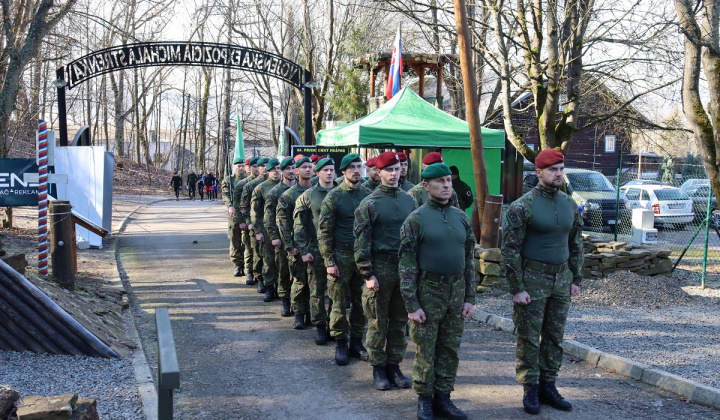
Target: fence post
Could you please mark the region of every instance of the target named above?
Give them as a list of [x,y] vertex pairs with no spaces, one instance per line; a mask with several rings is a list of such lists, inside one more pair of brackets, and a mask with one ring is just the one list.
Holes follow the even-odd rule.
[[619,201],[620,195],[619,186],[620,188],[620,183],[622,160],[622,149],[620,146],[618,149],[618,166],[616,176],[616,192],[615,213],[614,236],[614,241],[617,241],[618,237],[618,227],[620,223],[619,217],[620,217]]
[[712,185],[710,183],[708,190],[708,196],[706,213],[705,228],[704,252],[703,263],[703,267],[701,279],[701,288],[705,290],[705,281],[707,265],[709,234],[711,211],[711,204],[713,193]]
[[179,374],[179,368],[174,340],[168,312],[168,308],[156,308],[156,323],[158,338],[158,420],[173,420],[173,390],[179,389],[180,385]]

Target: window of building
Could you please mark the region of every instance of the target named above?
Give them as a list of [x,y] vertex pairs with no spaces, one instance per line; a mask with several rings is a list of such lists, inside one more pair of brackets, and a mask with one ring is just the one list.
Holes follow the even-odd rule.
[[608,153],[615,152],[616,139],[616,135],[606,135],[605,138],[605,152]]

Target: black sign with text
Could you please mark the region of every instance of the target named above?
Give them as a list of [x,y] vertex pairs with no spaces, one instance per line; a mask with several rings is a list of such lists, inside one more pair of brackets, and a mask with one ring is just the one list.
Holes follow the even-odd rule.
[[5,159],[0,159],[0,206],[4,207],[25,206],[37,206],[38,184],[26,180],[25,174],[34,174],[37,179],[38,167],[35,159],[15,159],[7,158]]
[[321,155],[327,155],[335,161],[336,171],[343,157],[348,154],[353,152],[355,148],[349,147],[319,146],[306,146],[292,145],[292,156],[296,156],[298,154],[302,154],[309,157],[314,154]]

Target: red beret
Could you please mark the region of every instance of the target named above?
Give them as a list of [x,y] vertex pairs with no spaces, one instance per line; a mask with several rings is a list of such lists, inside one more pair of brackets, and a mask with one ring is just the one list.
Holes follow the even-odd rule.
[[564,155],[560,151],[553,149],[544,149],[536,156],[535,160],[535,164],[538,169],[544,169],[553,165],[564,162]]
[[365,163],[366,166],[369,167],[375,167],[377,158],[375,157],[368,159]]
[[403,153],[402,152],[398,152],[397,155],[399,159],[400,162],[404,162],[408,160],[407,156]]
[[249,165],[249,163],[251,159],[252,158],[247,158],[245,161],[245,165]]
[[377,157],[375,164],[378,169],[382,169],[389,166],[396,164],[400,162],[399,153],[393,152],[384,152]]
[[320,160],[320,156],[316,155],[312,155],[311,154],[310,159],[313,163],[315,163]]
[[294,161],[296,162],[300,159],[304,157],[306,157],[302,154],[298,154],[294,157]]
[[423,157],[422,163],[426,165],[430,165],[436,163],[440,163],[444,162],[443,155],[439,152],[430,152]]
[[324,159],[329,157],[329,155],[325,154],[327,155],[321,155],[320,154],[319,159]]

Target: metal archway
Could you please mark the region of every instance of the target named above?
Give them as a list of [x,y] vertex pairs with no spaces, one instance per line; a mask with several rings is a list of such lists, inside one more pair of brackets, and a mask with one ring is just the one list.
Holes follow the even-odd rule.
[[151,42],[130,44],[102,49],[83,56],[56,70],[57,80],[53,82],[58,94],[58,113],[60,129],[60,146],[68,146],[65,89],[72,89],[77,85],[97,76],[119,70],[153,66],[191,66],[231,68],[266,75],[282,80],[303,91],[305,120],[304,118],[305,139],[308,145],[312,144],[311,91],[315,84],[312,80],[312,74],[301,66],[279,55],[261,50],[229,44],[177,41],[179,42]]

